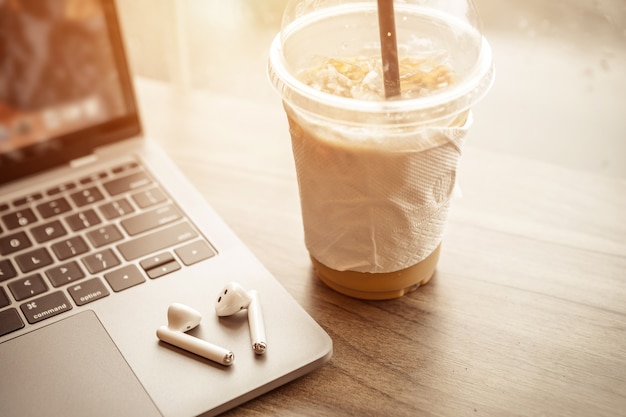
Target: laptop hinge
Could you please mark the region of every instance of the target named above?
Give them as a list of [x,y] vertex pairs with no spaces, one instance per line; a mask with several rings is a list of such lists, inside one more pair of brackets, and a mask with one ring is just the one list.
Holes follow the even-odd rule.
[[90,155],[75,159],[71,161],[70,162],[70,166],[76,168],[74,167],[79,167],[91,164],[97,161],[98,157],[96,154],[90,154]]

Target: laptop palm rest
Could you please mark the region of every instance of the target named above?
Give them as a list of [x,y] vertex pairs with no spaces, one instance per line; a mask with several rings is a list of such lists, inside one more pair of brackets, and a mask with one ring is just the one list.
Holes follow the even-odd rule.
[[0,344],[0,367],[2,374],[0,381],[0,415],[7,416],[60,415],[65,416],[119,416],[123,415],[146,416],[161,416],[158,410],[124,359],[93,311],[85,311],[37,330]]

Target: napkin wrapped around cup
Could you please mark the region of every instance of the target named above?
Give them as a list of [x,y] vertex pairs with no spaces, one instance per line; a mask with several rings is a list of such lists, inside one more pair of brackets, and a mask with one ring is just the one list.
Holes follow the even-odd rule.
[[446,128],[427,127],[403,137],[394,136],[392,140],[370,137],[366,131],[356,140],[353,131],[347,136],[331,128],[325,129],[311,125],[287,109],[299,187],[306,245],[311,256],[332,269],[376,273],[393,272],[415,265],[433,252],[442,241],[454,188],[456,183],[456,174],[466,133],[472,122],[471,111],[460,115]]

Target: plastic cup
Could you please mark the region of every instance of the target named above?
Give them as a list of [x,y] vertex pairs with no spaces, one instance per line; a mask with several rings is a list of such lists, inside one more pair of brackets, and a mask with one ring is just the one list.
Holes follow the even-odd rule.
[[[268,72],[271,82],[280,95],[288,118],[299,187],[306,245],[318,277],[330,287],[344,294],[363,299],[387,299],[401,296],[428,282],[436,269],[465,131],[471,122],[470,108],[485,95],[493,82],[494,70],[490,46],[482,35],[476,10],[471,0],[455,1],[396,1],[395,8],[398,54],[401,60],[401,77],[408,79],[399,99],[385,99],[381,79],[373,65],[381,54],[376,1],[298,1],[289,2],[284,13],[282,29],[271,45]],[[340,75],[350,76],[366,72],[365,82],[353,84]],[[402,69],[403,61],[411,63],[405,73]]]

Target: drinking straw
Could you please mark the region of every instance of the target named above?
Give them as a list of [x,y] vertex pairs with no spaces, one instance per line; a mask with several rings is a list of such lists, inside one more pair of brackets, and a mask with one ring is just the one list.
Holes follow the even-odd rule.
[[383,71],[385,97],[389,98],[400,95],[400,82],[398,58],[394,10],[393,0],[378,0],[378,9],[379,31],[381,46],[381,52]]

